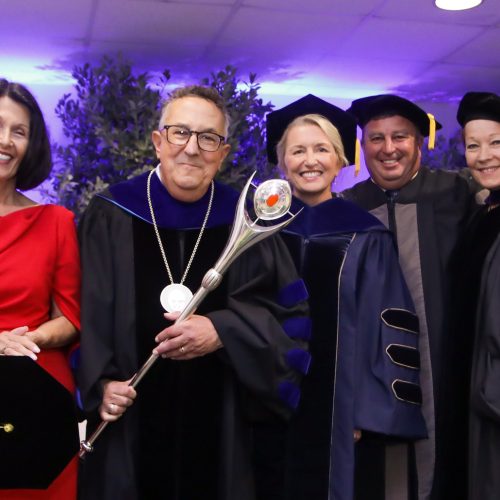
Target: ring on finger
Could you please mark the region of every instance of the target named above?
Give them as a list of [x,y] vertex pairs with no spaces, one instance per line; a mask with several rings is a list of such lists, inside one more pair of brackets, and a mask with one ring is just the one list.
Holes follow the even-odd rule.
[[181,346],[179,349],[180,353],[183,354],[185,353],[185,346]]
[[113,403],[112,402],[109,406],[109,413],[114,414],[115,412],[116,405]]

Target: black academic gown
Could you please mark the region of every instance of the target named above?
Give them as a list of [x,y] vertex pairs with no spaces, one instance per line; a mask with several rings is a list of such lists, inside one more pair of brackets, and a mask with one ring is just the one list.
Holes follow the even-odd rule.
[[[457,398],[462,399],[463,394],[457,396],[455,382],[460,370],[460,353],[455,354],[456,362],[448,363],[447,359],[457,348],[450,326],[450,284],[451,280],[450,261],[453,250],[473,202],[468,182],[462,176],[444,171],[433,171],[422,166],[415,178],[402,188],[395,199],[394,212],[400,263],[417,311],[420,323],[421,382],[423,393],[423,411],[429,433],[429,439],[416,444],[416,456],[418,475],[419,499],[465,498],[466,492],[466,471],[450,464],[466,463],[454,456],[455,450],[446,444],[455,440],[464,438],[447,418]],[[371,180],[367,179],[342,193],[343,197],[368,210],[389,228],[390,216],[388,199],[385,192]]]
[[[309,290],[312,326],[310,349],[312,359],[309,374],[304,380],[299,408],[291,423],[287,464],[287,500],[352,500],[354,493],[354,473],[355,451],[353,431],[360,428],[364,432],[360,444],[377,436],[382,440],[400,439],[404,441],[426,437],[425,424],[420,410],[421,397],[419,384],[418,321],[399,266],[392,235],[376,218],[347,201],[335,198],[310,208],[294,198],[292,212],[302,209],[302,213],[284,231],[282,235]],[[367,484],[357,484],[356,491],[365,498],[375,498],[366,493]],[[384,476],[384,470],[373,462],[368,468]]]
[[[467,342],[467,347],[473,347],[471,378],[470,411],[469,500],[495,500],[500,498],[500,314],[500,208],[488,212],[484,206],[472,219],[464,236],[459,255],[461,266],[457,266],[458,285],[461,295],[460,313],[461,327],[457,330]],[[463,360],[464,369],[468,365],[467,360]]]
[[[95,451],[87,456],[80,473],[80,499],[102,499],[235,500],[253,500],[257,498],[253,466],[254,434],[288,418],[298,403],[300,375],[307,370],[309,357],[300,334],[307,313],[305,289],[281,240],[276,236],[253,247],[237,259],[226,273],[221,284],[197,310],[212,321],[224,346],[214,353],[189,361],[159,360],[139,385],[137,400],[122,418],[109,426],[95,444]],[[80,224],[81,249],[83,272],[81,359],[79,382],[84,410],[88,413],[91,428],[101,399],[101,384],[104,379],[127,380],[138,370],[155,345],[154,336],[167,325],[159,300],[160,291],[169,282],[150,219],[146,198],[146,174],[114,187],[93,199]],[[181,203],[172,198],[154,174],[151,187],[152,199],[165,250],[174,278],[178,283],[189,258],[207,208],[209,192],[196,203]],[[226,243],[238,193],[216,182],[212,211],[185,283],[193,291],[197,289],[205,272],[214,264]]]

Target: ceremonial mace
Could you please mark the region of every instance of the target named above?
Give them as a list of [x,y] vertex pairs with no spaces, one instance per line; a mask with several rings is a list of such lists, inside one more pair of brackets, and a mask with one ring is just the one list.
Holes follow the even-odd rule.
[[[265,181],[257,187],[254,197],[254,210],[257,217],[255,221],[251,220],[246,209],[246,196],[255,172],[254,172],[247,182],[239,198],[230,237],[222,253],[213,268],[209,269],[203,277],[201,286],[186,305],[176,320],[175,324],[186,319],[194,313],[207,294],[216,288],[221,282],[223,274],[234,260],[245,251],[255,244],[272,235],[290,223],[300,212],[293,214],[289,212],[292,196],[290,187],[287,181],[276,179]],[[97,439],[110,422],[102,421],[87,441],[83,440],[80,445],[79,458],[84,458],[86,453],[92,452]],[[133,377],[129,385],[135,388],[160,356],[153,352],[148,359]],[[275,220],[286,214],[290,214],[290,218],[276,225],[263,226],[256,224],[260,220]]]

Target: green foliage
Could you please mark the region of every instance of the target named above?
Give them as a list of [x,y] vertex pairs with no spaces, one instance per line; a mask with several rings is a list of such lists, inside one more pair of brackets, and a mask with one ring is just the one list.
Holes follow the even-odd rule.
[[237,69],[231,66],[226,66],[224,70],[214,73],[208,78],[204,78],[201,84],[215,88],[224,99],[231,119],[228,142],[231,146],[231,151],[224,162],[218,175],[218,179],[237,188],[242,188],[251,174],[256,171],[256,183],[271,178],[279,177],[279,172],[276,167],[268,163],[266,154],[265,115],[275,107],[270,102],[266,104],[258,97],[260,86],[256,81],[256,74],[251,73],[247,82],[241,81],[237,76]]
[[442,135],[438,135],[434,150],[428,150],[428,148],[422,148],[422,164],[432,169],[459,170],[466,168],[466,164],[464,154],[463,142],[461,133],[461,129],[458,129],[453,136],[447,138]]
[[[104,57],[99,65],[86,64],[74,68],[72,75],[76,81],[75,95],[66,94],[59,100],[55,113],[62,121],[64,135],[67,139],[67,145],[53,144],[56,167],[52,180],[51,188],[45,190],[44,195],[52,202],[63,205],[80,215],[94,194],[113,184],[134,176],[154,166],[157,161],[150,134],[157,126],[164,87],[170,78],[170,72],[166,69],[158,82],[147,72],[135,76],[130,63],[119,57],[115,59]],[[257,180],[276,176],[266,161],[264,115],[272,109],[271,103],[264,104],[258,96],[259,87],[254,74],[250,75],[248,83],[239,81],[236,68],[227,65],[225,69],[203,79],[202,83],[216,88],[226,100],[231,118],[230,137],[231,150],[222,167],[218,177],[221,181],[240,188],[254,170],[258,171]]]
[[[158,120],[158,109],[161,98],[160,90],[152,89],[150,76],[146,73],[133,76],[131,65],[120,58],[114,60],[105,56],[98,66],[93,67],[89,64],[74,68],[72,75],[76,82],[75,89],[76,97],[66,93],[59,101],[56,108],[56,114],[62,121],[64,135],[68,140],[68,145],[54,144],[53,149],[56,162],[56,172],[52,179],[52,189],[47,193],[53,202],[66,206],[78,215],[83,211],[92,196],[114,182],[131,177],[155,164],[155,153],[149,137]],[[161,78],[164,85],[170,76],[166,70]]]

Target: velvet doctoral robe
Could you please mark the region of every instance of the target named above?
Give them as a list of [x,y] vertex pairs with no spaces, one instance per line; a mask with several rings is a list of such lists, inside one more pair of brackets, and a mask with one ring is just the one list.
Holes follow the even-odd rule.
[[456,312],[458,321],[456,330],[465,348],[472,352],[472,365],[470,370],[469,361],[466,357],[461,363],[464,374],[464,384],[470,380],[469,493],[469,500],[496,500],[500,495],[500,394],[500,211],[498,207],[488,212],[488,207],[482,207],[471,220],[457,250],[456,275],[456,289],[459,294]]
[[[283,231],[282,236],[309,291],[312,326],[310,344],[311,364],[309,373],[303,382],[301,403],[289,429],[289,446],[287,460],[287,500],[352,500],[354,493],[355,448],[353,433],[356,428],[364,433],[358,445],[376,436],[383,441],[401,440],[408,441],[426,437],[426,430],[420,407],[421,395],[419,383],[418,320],[399,266],[392,235],[376,218],[349,202],[339,199],[332,199],[312,207],[306,206],[295,198],[292,208],[293,213],[302,208],[301,214]],[[360,491],[367,488],[367,484],[355,486]],[[366,477],[365,471],[360,471],[360,477]]]
[[451,329],[450,287],[451,279],[450,262],[453,250],[473,202],[471,190],[466,179],[454,173],[443,171],[433,171],[422,166],[415,177],[397,192],[385,192],[370,179],[366,180],[343,192],[342,196],[371,212],[397,235],[397,242],[401,266],[418,314],[420,326],[421,381],[423,394],[423,412],[429,434],[429,439],[416,444],[419,499],[465,498],[466,492],[465,478],[466,470],[458,465],[466,462],[458,457],[456,447],[451,445],[464,437],[462,432],[464,417],[461,425],[451,410],[463,396],[466,387],[457,387],[461,366],[460,361],[465,353],[458,352],[454,333]]
[[[272,237],[256,245],[239,257],[226,272],[220,286],[208,295],[197,312],[211,319],[224,347],[206,356],[187,361],[158,360],[139,385],[137,400],[122,418],[108,427],[96,443],[94,452],[88,455],[81,469],[80,492],[82,499],[102,499],[235,500],[254,500],[259,490],[254,475],[255,434],[261,429],[288,420],[299,399],[299,382],[308,365],[309,358],[301,329],[308,327],[305,289],[280,238]],[[81,222],[80,229],[83,269],[83,326],[79,380],[83,404],[92,422],[101,400],[101,385],[104,379],[128,380],[148,357],[155,345],[154,336],[168,325],[159,301],[160,292],[169,282],[153,227],[146,198],[146,178],[145,174],[111,188],[92,201]],[[164,248],[175,281],[179,282],[190,257],[207,209],[210,190],[196,203],[183,203],[172,198],[157,176],[152,175],[151,196]],[[194,293],[206,271],[215,264],[227,240],[238,196],[232,189],[216,183],[211,213],[185,282]]]

